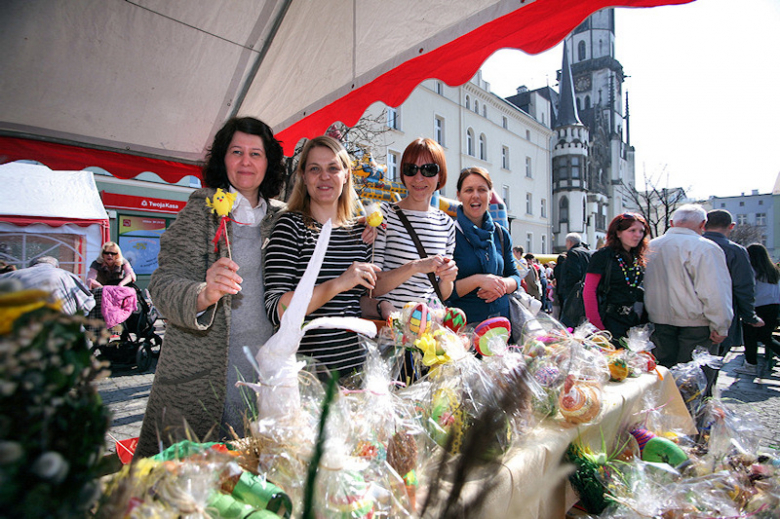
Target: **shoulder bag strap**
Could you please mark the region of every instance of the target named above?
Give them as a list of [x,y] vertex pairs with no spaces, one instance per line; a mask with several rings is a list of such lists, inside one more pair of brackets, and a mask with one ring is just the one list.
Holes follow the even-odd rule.
[[498,223],[494,222],[495,230],[498,234],[499,239],[501,247],[500,255],[503,256],[504,252],[504,237],[502,229],[498,224]]
[[[392,206],[411,238],[421,258],[425,260],[428,256],[419,238],[408,219],[399,206],[394,205]],[[435,275],[432,273],[428,273],[427,276],[437,295],[441,302],[443,303],[444,299],[438,282]]]

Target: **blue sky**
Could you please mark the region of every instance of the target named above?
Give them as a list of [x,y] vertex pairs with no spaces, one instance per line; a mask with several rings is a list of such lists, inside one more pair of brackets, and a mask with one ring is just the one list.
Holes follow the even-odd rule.
[[[639,188],[645,175],[661,187],[683,187],[692,198],[705,199],[711,196],[735,196],[758,189],[759,193],[770,193],[780,172],[780,103],[780,0],[698,0],[690,4],[643,9],[616,9],[616,55],[628,77],[623,86],[629,95],[631,115],[631,143],[636,149],[636,180]],[[534,57],[515,50],[502,50],[492,56],[483,66],[483,79],[491,83],[492,92],[504,97],[514,94],[517,86],[524,84],[532,89],[547,85],[556,86],[555,75],[561,64],[562,44]]]

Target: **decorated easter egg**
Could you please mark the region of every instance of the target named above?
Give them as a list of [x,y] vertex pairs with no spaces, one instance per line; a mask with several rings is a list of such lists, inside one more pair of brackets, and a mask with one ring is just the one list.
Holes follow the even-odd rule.
[[559,409],[566,421],[576,424],[585,423],[594,419],[598,414],[600,410],[600,397],[596,389],[592,386],[588,384],[574,384],[568,391],[562,392],[559,401]]
[[480,354],[484,356],[492,356],[505,350],[510,337],[511,327],[509,320],[503,317],[494,317],[486,320],[482,322],[475,328],[473,337],[475,347]]
[[422,303],[416,303],[412,309],[409,319],[409,329],[411,333],[420,336],[431,331],[432,324],[432,317],[433,317],[426,304]]
[[443,447],[447,445],[449,434],[454,435],[451,451],[454,455],[459,453],[462,443],[465,425],[464,414],[460,400],[454,390],[445,387],[438,390],[432,395],[430,414],[426,424],[431,438],[438,444]]
[[655,370],[657,366],[656,360],[654,356],[651,352],[647,351],[640,351],[639,354],[647,357],[647,371],[649,372]]
[[339,472],[338,481],[334,483],[335,491],[327,492],[328,498],[326,506],[325,516],[340,519],[369,518],[373,517],[375,502],[368,484],[360,473],[353,470],[344,470]]
[[683,449],[669,439],[658,436],[649,440],[645,446],[642,456],[643,461],[658,462],[664,462],[676,467],[688,459]]
[[523,349],[525,354],[532,358],[543,356],[545,354],[546,348],[543,342],[537,339],[533,338],[529,338],[525,343]]
[[550,387],[561,380],[561,373],[559,367],[552,365],[540,367],[534,374],[534,378],[544,387]]
[[610,373],[610,380],[618,382],[624,381],[628,376],[631,370],[630,369],[624,357],[617,355],[613,355],[608,358],[608,365]]
[[443,325],[447,328],[456,333],[462,329],[467,323],[467,319],[464,311],[458,308],[452,307],[446,309],[443,321]]

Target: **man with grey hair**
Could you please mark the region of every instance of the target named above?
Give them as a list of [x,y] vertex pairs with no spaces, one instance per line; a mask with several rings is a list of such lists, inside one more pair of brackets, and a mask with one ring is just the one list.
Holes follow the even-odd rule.
[[[565,301],[571,294],[577,283],[585,277],[590,260],[591,252],[584,247],[582,243],[582,238],[580,234],[573,232],[568,234],[565,239],[565,245],[567,249],[565,259],[559,268],[559,272],[556,273],[557,279],[557,295],[559,296],[561,308],[564,308]],[[564,325],[573,327],[580,323],[570,322],[562,313],[561,321]]]
[[727,336],[733,316],[731,282],[724,253],[718,245],[701,236],[706,222],[706,212],[699,204],[686,204],[677,209],[672,215],[671,226],[664,235],[650,241],[647,264],[644,281],[645,303],[649,318],[655,327],[652,340],[656,347],[654,353],[659,364],[668,367],[691,361],[693,351],[698,345],[710,349],[715,344],[720,344]]
[[10,283],[11,288],[15,285],[20,289],[36,289],[48,292],[52,303],[59,301],[61,305],[61,311],[66,314],[73,315],[79,312],[86,314],[94,307],[96,303],[93,295],[83,282],[76,275],[59,268],[59,263],[56,258],[49,256],[41,256],[33,260],[30,267],[0,275],[0,283]]
[[[708,212],[703,236],[717,244],[724,251],[727,265],[732,283],[732,299],[734,316],[729,329],[727,338],[718,346],[718,350],[711,353],[721,356],[725,356],[733,346],[743,345],[741,321],[752,326],[759,327],[764,325],[763,320],[755,314],[755,283],[754,274],[747,251],[744,247],[730,240],[729,236],[735,225],[729,212],[722,209],[717,209]],[[750,376],[756,376],[756,365],[746,362],[743,367],[737,368],[736,372]],[[707,374],[713,376],[712,384],[714,384],[718,373]]]

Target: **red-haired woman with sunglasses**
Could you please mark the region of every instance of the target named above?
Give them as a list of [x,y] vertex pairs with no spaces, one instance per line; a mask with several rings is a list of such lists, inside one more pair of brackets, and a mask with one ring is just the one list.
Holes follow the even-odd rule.
[[645,257],[650,229],[646,221],[641,215],[633,213],[624,213],[614,218],[609,224],[606,240],[606,245],[592,255],[587,271],[583,293],[587,319],[599,329],[608,330],[612,335],[615,342],[626,335],[629,328],[643,323],[643,280],[646,261]]
[[398,210],[402,212],[419,238],[427,257],[422,258],[393,205],[385,202],[381,206],[385,219],[385,229],[379,232],[375,244],[375,263],[383,270],[378,275],[374,296],[390,302],[399,310],[406,302],[417,301],[425,302],[436,297],[435,289],[427,274],[434,274],[444,300],[450,296],[457,273],[457,268],[452,258],[455,247],[455,229],[453,220],[442,211],[431,206],[432,194],[446,184],[447,172],[444,150],[435,140],[419,138],[408,145],[401,159],[402,181],[409,193],[397,204]]

